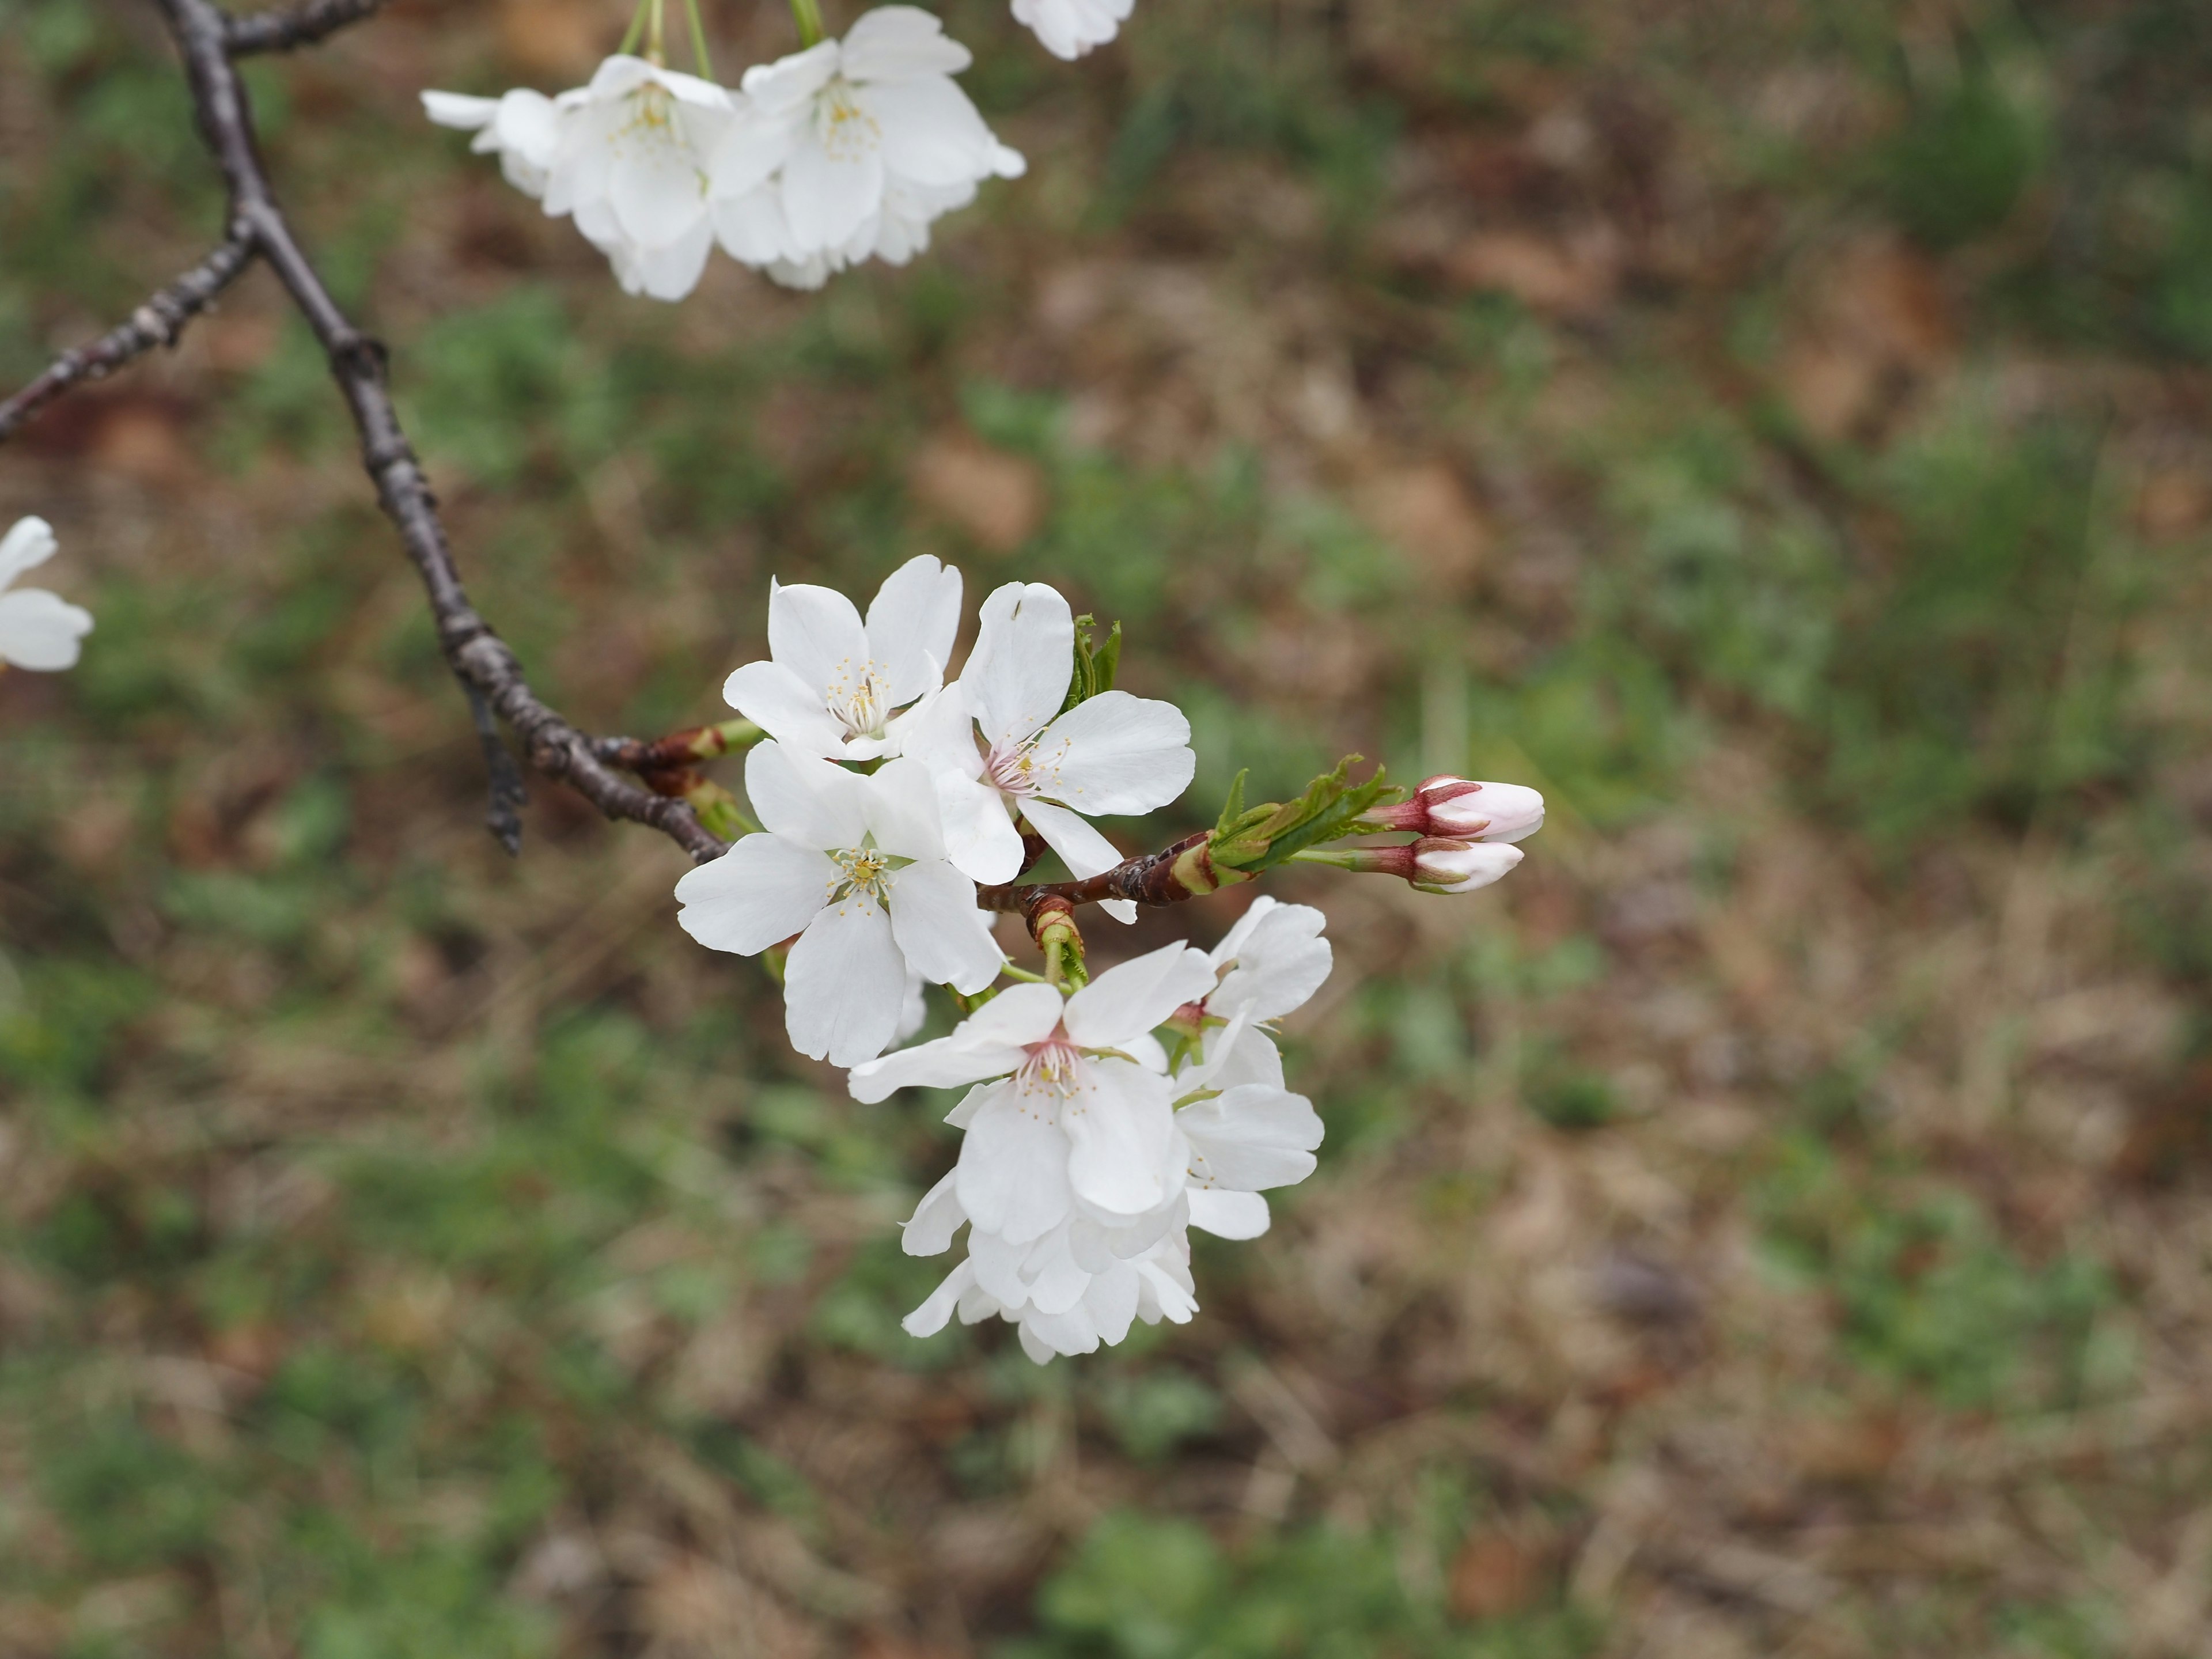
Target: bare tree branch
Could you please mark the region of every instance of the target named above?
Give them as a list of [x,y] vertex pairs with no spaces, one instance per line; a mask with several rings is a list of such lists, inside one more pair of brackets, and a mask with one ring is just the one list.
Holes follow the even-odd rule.
[[76,385],[103,379],[155,347],[174,347],[186,324],[204,308],[245,269],[255,252],[249,240],[235,234],[213,250],[202,261],[146,301],[124,325],[68,352],[15,396],[0,404],[0,441],[9,437],[46,404]]
[[[231,59],[234,23],[209,0],[155,0],[177,41],[185,64],[199,129],[226,179],[234,231],[265,258],[319,342],[360,436],[364,465],[426,590],[443,653],[454,674],[507,724],[529,764],[569,784],[609,817],[643,823],[668,835],[699,863],[720,855],[726,844],[702,828],[690,805],[624,779],[599,758],[590,739],[536,696],[509,648],[472,608],[456,567],[427,480],[400,424],[388,391],[385,349],[344,315],[299,244],[275,195],[258,148],[249,101]],[[289,15],[304,29],[310,16],[346,21],[336,0],[319,0]],[[512,812],[512,789],[495,769],[495,832]]]
[[288,51],[316,42],[378,11],[388,0],[302,0],[297,4],[226,19],[224,33],[228,52],[234,57],[273,51]]

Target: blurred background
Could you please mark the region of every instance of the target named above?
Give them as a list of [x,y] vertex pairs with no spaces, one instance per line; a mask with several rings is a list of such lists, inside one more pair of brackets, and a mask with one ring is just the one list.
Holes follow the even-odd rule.
[[[718,261],[680,308],[623,298],[598,255],[419,116],[416,91],[575,84],[621,34],[622,0],[404,0],[331,45],[250,70],[281,187],[341,295],[381,333],[477,599],[556,704],[589,728],[647,734],[718,716],[724,674],[759,653],[769,575],[855,592],[924,550],[991,586],[1047,579],[1127,632],[1123,683],[1190,712],[1201,769],[1184,803],[1116,832],[1133,851],[1211,820],[1236,769],[1279,794],[1344,753],[1540,786],[1552,818],[1509,883],[1453,901],[1373,878],[1269,882],[1330,914],[1336,975],[1291,1025],[1291,1073],[1329,1126],[1321,1165],[1255,1244],[1199,1243],[1200,1319],[1039,1370],[997,1324],[915,1343],[896,1325],[946,1266],[902,1256],[894,1224],[956,1152],[937,1098],[861,1108],[786,1044],[774,986],[674,927],[675,849],[537,785],[520,861],[493,846],[468,719],[307,332],[258,270],[173,352],[59,405],[0,455],[0,521],[41,512],[64,538],[48,581],[100,619],[75,673],[0,676],[0,1644],[4,1659],[785,1659],[2206,1654],[2212,1651],[2212,14],[2193,1],[1142,0],[1120,44],[1065,66],[988,0],[946,0],[976,100],[1032,170],[946,222],[929,257],[794,297]],[[152,9],[119,0],[0,0],[0,382],[116,321],[211,243],[222,204]],[[777,6],[707,0],[724,76],[793,44]],[[1094,938],[1101,960],[1230,925],[1236,895]]]

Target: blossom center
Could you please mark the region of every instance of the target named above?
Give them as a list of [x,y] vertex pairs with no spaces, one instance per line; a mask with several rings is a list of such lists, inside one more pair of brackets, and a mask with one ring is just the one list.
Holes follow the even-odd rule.
[[856,161],[881,147],[880,125],[857,102],[852,85],[841,76],[831,78],[818,96],[815,111],[815,122],[822,144],[831,159],[841,161]]
[[872,660],[864,663],[855,676],[848,660],[840,663],[838,672],[825,689],[824,700],[828,710],[846,729],[849,737],[882,738],[891,712],[890,685],[880,666]]
[[1019,797],[1037,796],[1058,785],[1059,763],[1065,757],[1067,744],[1063,741],[1049,757],[1038,754],[1035,738],[1011,743],[994,744],[987,753],[984,763],[985,774],[994,787],[1006,794]]
[[1066,1098],[1080,1091],[1084,1084],[1082,1051],[1069,1039],[1063,1026],[1042,1041],[1025,1046],[1026,1058],[1014,1076],[1017,1085],[1023,1092],[1047,1092]]
[[828,854],[839,867],[840,874],[831,890],[829,902],[839,905],[854,899],[879,907],[888,906],[888,878],[897,862],[888,854],[872,847],[856,849],[833,850]]

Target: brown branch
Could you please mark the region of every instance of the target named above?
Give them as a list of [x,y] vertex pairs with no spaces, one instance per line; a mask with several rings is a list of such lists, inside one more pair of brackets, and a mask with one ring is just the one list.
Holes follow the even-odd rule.
[[[234,22],[208,0],[156,0],[183,56],[199,131],[222,171],[229,194],[233,232],[266,259],[322,346],[360,437],[364,465],[426,589],[443,653],[457,678],[505,721],[531,765],[575,788],[610,818],[641,822],[667,834],[699,863],[720,855],[726,845],[701,826],[690,805],[629,781],[599,759],[591,739],[535,696],[510,649],[474,610],[460,580],[427,480],[399,422],[388,390],[385,348],[345,316],[301,247],[276,198],[258,149],[250,105],[229,53],[313,39],[374,7],[319,0],[284,14]],[[493,827],[500,832],[511,815],[514,789],[495,763]]]
[[1162,850],[1129,859],[1109,871],[1085,879],[1052,884],[1011,884],[979,889],[978,904],[985,909],[1020,914],[1033,925],[1036,915],[1061,904],[1079,905],[1121,898],[1150,906],[1163,906],[1204,896],[1224,886],[1253,878],[1244,872],[1215,866],[1208,852],[1211,832],[1200,831]]
[[11,435],[49,403],[78,385],[102,380],[156,347],[174,347],[187,323],[212,302],[246,266],[256,251],[250,240],[234,233],[197,264],[150,297],[125,324],[68,352],[12,398],[0,403],[0,441]]
[[387,0],[301,0],[301,3],[225,19],[224,36],[228,52],[234,57],[273,51],[288,51],[320,40],[381,9]]
[[641,775],[684,769],[750,745],[765,734],[747,721],[736,720],[684,729],[650,741],[621,737],[600,737],[591,739],[593,754],[606,764]]

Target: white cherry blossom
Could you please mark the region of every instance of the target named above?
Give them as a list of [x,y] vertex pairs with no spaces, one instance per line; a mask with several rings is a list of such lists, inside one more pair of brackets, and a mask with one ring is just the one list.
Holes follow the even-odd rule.
[[69,669],[79,661],[82,638],[94,627],[91,613],[41,589],[10,589],[15,579],[52,556],[58,544],[50,524],[34,515],[18,520],[0,540],[0,664],[26,670],[50,672]]
[[1156,1240],[1171,1222],[1188,1161],[1174,1123],[1173,1094],[1153,1029],[1213,983],[1204,954],[1176,943],[1109,969],[1069,998],[1052,986],[1018,984],[1000,992],[947,1036],[855,1066],[848,1084],[856,1100],[878,1102],[902,1086],[979,1083],[947,1119],[966,1131],[952,1188],[962,1215],[1011,1245],[1027,1246],[1064,1224],[1076,1221],[1070,1244],[1079,1258],[1098,1261],[1097,1248],[1126,1257]]
[[971,201],[985,178],[1020,176],[1027,165],[1020,155],[999,142],[952,76],[973,63],[969,50],[944,35],[939,20],[918,8],[891,4],[865,13],[842,40],[830,40],[745,73],[741,85],[749,106],[715,155],[711,192],[716,231],[727,252],[792,286],[817,287],[830,272],[876,256],[900,264],[927,246],[931,221]]
[[[437,125],[477,134],[470,148],[477,154],[498,154],[507,182],[533,198],[542,198],[559,148],[562,108],[557,101],[533,89],[512,89],[496,100],[426,89],[420,94],[425,112]],[[562,94],[574,104],[578,93]]]
[[725,699],[741,714],[788,747],[829,758],[863,761],[899,753],[897,712],[937,690],[960,627],[961,574],[927,555],[908,561],[886,579],[870,606],[865,623],[848,598],[833,590],[810,585],[771,585],[768,632],[771,659],[744,665],[728,677]]
[[1114,39],[1120,27],[1131,15],[1134,0],[1013,0],[1012,11],[1017,20],[1031,28],[1048,51],[1064,59],[1072,60]]
[[742,837],[721,858],[688,872],[676,886],[681,926],[708,947],[750,956],[798,934],[784,969],[787,1033],[799,1053],[844,1066],[876,1057],[910,1019],[910,979],[916,977],[972,994],[994,981],[1004,959],[975,902],[975,884],[946,861],[930,779],[916,763],[895,759],[866,777],[770,740],[755,747],[746,759],[746,789],[764,831]]
[[[1188,786],[1195,771],[1188,720],[1172,704],[1116,690],[1103,692],[1061,714],[1073,669],[1074,623],[1066,599],[1046,584],[1011,583],[996,589],[983,604],[979,636],[958,682],[959,704],[948,698],[915,723],[910,750],[927,759],[938,781],[951,854],[965,872],[986,884],[1011,881],[1019,872],[1024,850],[1014,816],[1024,818],[1079,878],[1105,872],[1121,861],[1121,854],[1086,821],[1087,817],[1145,813],[1176,800]],[[1101,907],[1123,921],[1134,920],[1134,904],[1114,900]]]
[[637,57],[621,53],[605,59],[587,85],[550,98],[524,89],[495,100],[430,91],[422,94],[426,112],[440,125],[477,131],[473,149],[499,155],[508,181],[541,202],[550,216],[573,216],[580,231],[608,257],[624,290],[665,301],[680,300],[696,287],[715,238],[708,194],[709,161],[723,153],[722,140],[738,123],[740,107],[732,94],[708,81],[664,68]]
[[[918,1337],[934,1334],[957,1311],[965,1323],[995,1316],[1019,1325],[1024,1349],[1037,1362],[1121,1341],[1133,1319],[1186,1321],[1197,1310],[1186,1233],[1191,1224],[1235,1240],[1259,1236],[1269,1224],[1261,1190],[1297,1182],[1311,1172],[1322,1128],[1309,1102],[1281,1088],[1279,1062],[1255,1021],[1302,1004],[1328,969],[1314,911],[1269,903],[1242,925],[1241,945],[1212,960],[1188,946],[1172,945],[1109,970],[1064,1002],[1054,988],[1023,984],[1000,993],[948,1036],[854,1067],[849,1087],[861,1101],[880,1100],[897,1086],[979,1082],[947,1119],[967,1132],[957,1166],[924,1198],[903,1231],[903,1249],[917,1256],[940,1254],[968,1224],[968,1255],[905,1324]],[[1153,1029],[1225,994],[1232,1009],[1214,1048],[1170,1081]],[[1250,1054],[1247,1078],[1226,1076],[1237,1054]]]

